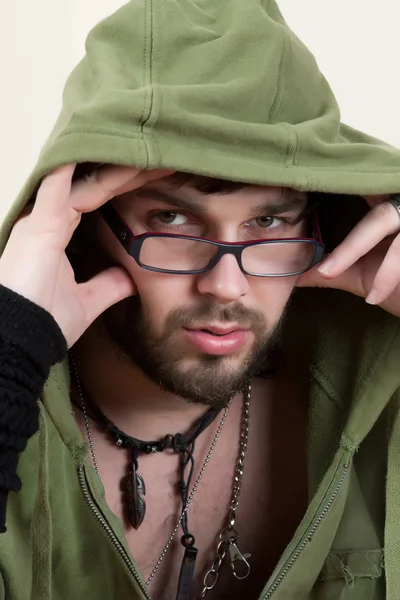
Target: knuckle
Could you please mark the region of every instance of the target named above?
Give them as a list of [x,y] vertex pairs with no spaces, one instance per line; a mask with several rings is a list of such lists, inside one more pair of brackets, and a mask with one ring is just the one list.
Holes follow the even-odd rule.
[[33,209],[33,204],[31,204],[24,207],[17,217],[14,222],[14,226],[23,221],[27,219],[30,215]]
[[389,217],[392,218],[394,214],[393,208],[391,204],[387,202],[383,202],[373,207],[372,211],[376,217],[377,216],[380,218],[385,218]]

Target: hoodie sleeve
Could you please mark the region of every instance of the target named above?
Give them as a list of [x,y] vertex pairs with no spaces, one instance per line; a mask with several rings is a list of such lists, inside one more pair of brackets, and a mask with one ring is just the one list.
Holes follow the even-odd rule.
[[0,284],[0,533],[6,532],[6,506],[9,491],[19,491],[22,485],[17,473],[18,456],[25,448],[28,440],[38,429],[39,406],[38,399],[49,375],[51,366],[59,362],[66,357],[68,349],[66,340],[60,328],[50,313],[34,303]]

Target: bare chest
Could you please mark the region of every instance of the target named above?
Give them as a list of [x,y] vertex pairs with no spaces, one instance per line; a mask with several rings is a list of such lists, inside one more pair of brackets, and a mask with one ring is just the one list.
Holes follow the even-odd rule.
[[[260,382],[253,390],[249,434],[236,526],[239,536],[237,546],[242,554],[249,554],[250,573],[246,579],[240,580],[234,576],[234,565],[229,551],[221,563],[215,588],[207,593],[209,600],[257,599],[301,519],[307,506],[307,486],[305,426],[306,420],[305,412],[300,403],[293,399],[280,398],[281,405],[269,404]],[[119,450],[109,455],[107,461],[98,460],[103,467],[101,474],[109,507],[125,523],[125,536],[132,555],[146,580],[154,575],[147,589],[154,599],[175,600],[184,549],[181,544],[182,528],[177,526],[182,505],[178,489],[179,458],[165,453],[141,457],[139,466],[146,483],[146,517],[139,529],[135,531],[125,520],[120,485],[126,466]],[[188,509],[188,530],[194,535],[197,554],[192,597],[196,598],[203,590],[205,576],[215,562],[220,532],[227,526],[239,446],[241,406],[237,406],[230,414]],[[194,483],[209,449],[207,444],[213,439],[210,431],[195,455]],[[205,583],[212,584],[217,578],[211,573]],[[161,556],[163,560],[155,573],[154,569]],[[290,413],[285,408],[286,400],[290,400]]]

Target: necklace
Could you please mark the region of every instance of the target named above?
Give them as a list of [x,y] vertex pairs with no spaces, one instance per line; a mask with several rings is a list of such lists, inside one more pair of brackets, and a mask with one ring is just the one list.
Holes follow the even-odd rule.
[[[251,390],[251,383],[247,384],[244,396],[241,424],[240,442],[235,474],[233,482],[231,499],[226,527],[219,533],[215,558],[211,566],[207,571],[203,579],[203,587],[200,594],[194,600],[203,600],[209,591],[215,588],[219,577],[219,572],[226,556],[229,552],[232,573],[238,579],[244,579],[249,576],[251,568],[248,559],[252,556],[248,554],[242,554],[237,545],[239,535],[235,527],[236,521],[236,512],[238,508],[243,476],[244,462],[248,443]],[[176,525],[146,583],[149,585],[162,561],[178,529],[184,514],[187,510],[193,498],[219,436],[226,418],[225,412],[215,437],[186,504]],[[229,409],[232,399],[226,408]]]
[[[82,398],[87,416],[90,408],[90,418],[97,422],[107,433],[119,447],[125,448],[129,451],[130,457],[128,472],[121,481],[121,490],[123,494],[123,506],[125,519],[133,528],[138,529],[143,522],[146,512],[146,503],[144,497],[146,493],[145,481],[139,471],[139,459],[141,454],[147,454],[159,452],[169,449],[180,456],[180,478],[178,482],[179,490],[182,500],[182,508],[186,504],[188,492],[194,471],[194,453],[196,438],[215,420],[221,409],[211,408],[203,415],[197,421],[185,435],[178,433],[174,435],[168,434],[158,441],[144,441],[128,435],[121,430],[103,413],[101,409],[91,398],[80,379],[78,375],[72,352],[70,352],[71,365],[74,371],[78,390],[81,400],[79,405],[73,399],[72,401],[83,413]],[[185,543],[192,538],[188,530],[187,515],[182,521],[182,527],[185,537]]]
[[[229,551],[232,572],[237,579],[245,579],[250,573],[250,566],[247,560],[251,555],[241,553],[237,546],[239,535],[235,528],[236,516],[236,511],[239,505],[239,499],[243,475],[244,461],[248,441],[249,423],[249,411],[251,392],[251,384],[246,385],[242,412],[240,442],[229,512],[226,527],[220,532],[216,555],[211,567],[204,576],[202,593],[194,600],[202,600],[210,590],[214,589],[219,577],[219,572],[225,557]],[[181,541],[185,549],[178,585],[177,600],[188,600],[190,596],[190,589],[193,577],[197,550],[194,546],[195,537],[187,531],[187,511],[200,483],[222,430],[234,397],[231,397],[224,411],[219,425],[201,469],[190,494],[186,499],[181,513],[177,523],[146,582],[149,586],[168,551],[168,550],[180,526],[185,530]],[[88,412],[80,384],[80,380],[75,363],[71,354],[71,361],[74,368],[81,404],[89,447],[96,475],[100,478],[100,472],[91,432]],[[185,527],[182,522],[186,520]]]

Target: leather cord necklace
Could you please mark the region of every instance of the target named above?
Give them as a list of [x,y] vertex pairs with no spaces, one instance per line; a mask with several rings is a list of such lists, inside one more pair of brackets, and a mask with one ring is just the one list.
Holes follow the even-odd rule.
[[[146,509],[145,501],[143,497],[146,493],[145,481],[138,471],[138,462],[140,454],[147,454],[161,452],[168,448],[180,455],[180,470],[179,489],[182,499],[183,506],[187,503],[188,491],[194,471],[194,460],[193,456],[196,438],[214,421],[220,410],[216,409],[210,409],[203,415],[186,435],[178,433],[174,435],[168,434],[158,441],[143,441],[126,434],[104,415],[99,406],[92,401],[82,382],[77,378],[78,389],[81,399],[85,397],[85,404],[90,408],[90,417],[102,427],[119,447],[129,449],[131,456],[128,474],[120,484],[124,494],[124,505],[127,520],[134,529],[138,529],[144,520]],[[187,527],[187,518],[182,520],[182,526],[185,536],[190,536]],[[186,479],[185,474],[189,466],[189,471]],[[72,363],[76,372],[75,364],[72,357]],[[81,406],[75,405],[82,410]]]
[[[206,458],[192,491],[189,497],[189,489],[194,470],[194,460],[193,455],[196,439],[215,419],[221,410],[211,408],[197,422],[186,435],[179,434],[169,434],[159,441],[146,442],[125,434],[111,421],[91,399],[80,380],[75,362],[70,351],[70,364],[73,369],[82,405],[72,402],[83,412],[90,450],[97,475],[100,476],[89,423],[89,417],[86,404],[90,407],[91,418],[106,430],[119,447],[129,448],[132,456],[128,475],[124,479],[122,487],[125,491],[124,503],[127,519],[136,530],[144,520],[146,506],[143,497],[146,492],[144,480],[138,472],[138,459],[140,452],[149,454],[162,451],[168,447],[181,455],[179,488],[182,500],[182,511],[177,524],[148,579],[145,584],[149,585],[158,569],[180,525],[183,531],[181,542],[185,550],[178,585],[177,600],[189,600],[197,552],[194,536],[188,531],[187,510],[197,488],[225,422],[233,398],[232,397],[224,411],[221,421]],[[250,567],[246,559],[251,555],[242,555],[236,545],[238,535],[234,527],[243,473],[243,463],[247,444],[249,408],[251,388],[249,383],[247,390],[242,418],[240,449],[234,481],[232,497],[227,527],[221,532],[216,557],[211,568],[203,579],[204,587],[200,598],[204,598],[207,592],[213,589],[218,579],[218,571],[229,548],[233,574],[239,579],[247,577],[250,571]],[[189,473],[185,482],[185,471],[190,464]],[[242,563],[241,572],[236,569],[237,563]]]

